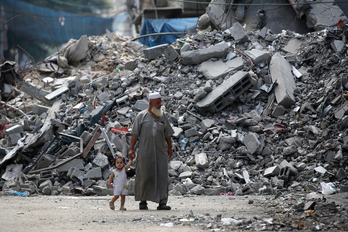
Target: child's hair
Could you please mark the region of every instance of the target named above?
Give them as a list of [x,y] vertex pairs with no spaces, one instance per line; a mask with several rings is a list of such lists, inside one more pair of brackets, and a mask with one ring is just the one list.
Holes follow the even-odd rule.
[[125,158],[121,156],[116,155],[114,161],[115,164],[116,162],[116,160],[120,158],[122,159],[125,164]]

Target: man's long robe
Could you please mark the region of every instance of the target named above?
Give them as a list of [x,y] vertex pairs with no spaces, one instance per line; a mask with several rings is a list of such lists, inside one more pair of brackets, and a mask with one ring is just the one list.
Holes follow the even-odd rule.
[[168,147],[166,139],[171,136],[174,132],[165,114],[156,120],[153,115],[149,113],[147,109],[142,111],[136,116],[131,133],[138,138],[139,146],[136,159],[135,193],[135,201],[145,201],[147,200],[159,203],[161,201],[166,204],[168,196]]

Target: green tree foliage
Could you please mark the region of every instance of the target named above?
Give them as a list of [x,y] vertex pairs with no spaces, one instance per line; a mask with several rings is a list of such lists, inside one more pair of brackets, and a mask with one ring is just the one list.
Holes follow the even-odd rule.
[[20,1],[24,2],[38,6],[43,7],[56,11],[61,11],[83,15],[90,14],[94,14],[97,9],[104,9],[112,7],[112,4],[110,3],[106,0],[22,0]]

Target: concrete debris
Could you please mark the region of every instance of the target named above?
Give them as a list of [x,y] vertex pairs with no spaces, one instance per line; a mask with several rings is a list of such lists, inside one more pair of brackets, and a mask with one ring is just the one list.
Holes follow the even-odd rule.
[[[347,224],[338,220],[321,221],[315,224],[316,217],[311,217],[310,209],[318,215],[337,212],[339,207],[323,200],[320,182],[332,182],[338,195],[348,190],[348,133],[347,101],[348,91],[346,38],[347,26],[333,27],[301,35],[288,30],[278,35],[265,28],[246,33],[241,25],[235,24],[226,31],[214,29],[198,30],[197,34],[189,34],[170,45],[149,48],[120,34],[108,32],[103,36],[81,37],[80,42],[71,42],[60,53],[60,60],[68,60],[68,65],[58,65],[64,72],[49,71],[42,72],[39,66],[30,67],[37,72],[24,72],[20,78],[35,88],[25,91],[25,97],[20,96],[6,102],[14,108],[4,108],[1,113],[0,186],[3,194],[15,191],[31,194],[68,194],[103,195],[112,194],[112,190],[107,185],[108,176],[113,167],[112,162],[115,154],[127,154],[130,138],[128,131],[137,113],[148,106],[148,94],[151,90],[160,92],[175,133],[172,137],[174,154],[169,163],[170,194],[175,195],[246,195],[250,194],[275,195],[274,203],[270,209],[277,209],[285,215],[259,224],[258,230],[278,230],[273,226],[286,224],[285,218],[302,215],[305,223],[290,226],[318,230],[347,229]],[[248,222],[220,219],[227,228],[255,225]],[[128,173],[130,181],[130,193],[134,192],[135,161]],[[37,78],[45,78],[49,72],[54,82],[38,82]],[[36,90],[40,90],[41,97],[34,97]],[[243,11],[238,9],[240,18]],[[28,118],[21,113],[16,109],[20,109]],[[319,194],[319,198],[310,194]]]

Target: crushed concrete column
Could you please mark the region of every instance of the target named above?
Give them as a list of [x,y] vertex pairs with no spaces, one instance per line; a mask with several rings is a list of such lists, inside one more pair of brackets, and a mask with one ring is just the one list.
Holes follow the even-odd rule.
[[191,51],[182,52],[180,57],[181,59],[181,63],[185,65],[188,65],[193,64],[191,65],[199,64],[210,59],[211,58],[225,58],[227,55],[229,51],[229,47],[228,43],[222,42],[224,43],[217,44],[205,49],[203,49]]
[[281,105],[288,108],[289,107],[293,104],[295,103],[295,98],[293,93],[296,86],[295,81],[293,75],[291,71],[292,70],[291,66],[287,60],[280,55],[280,53],[275,53],[272,57],[270,64],[270,71],[271,77],[273,82],[277,82],[278,86],[274,90],[277,102]]

